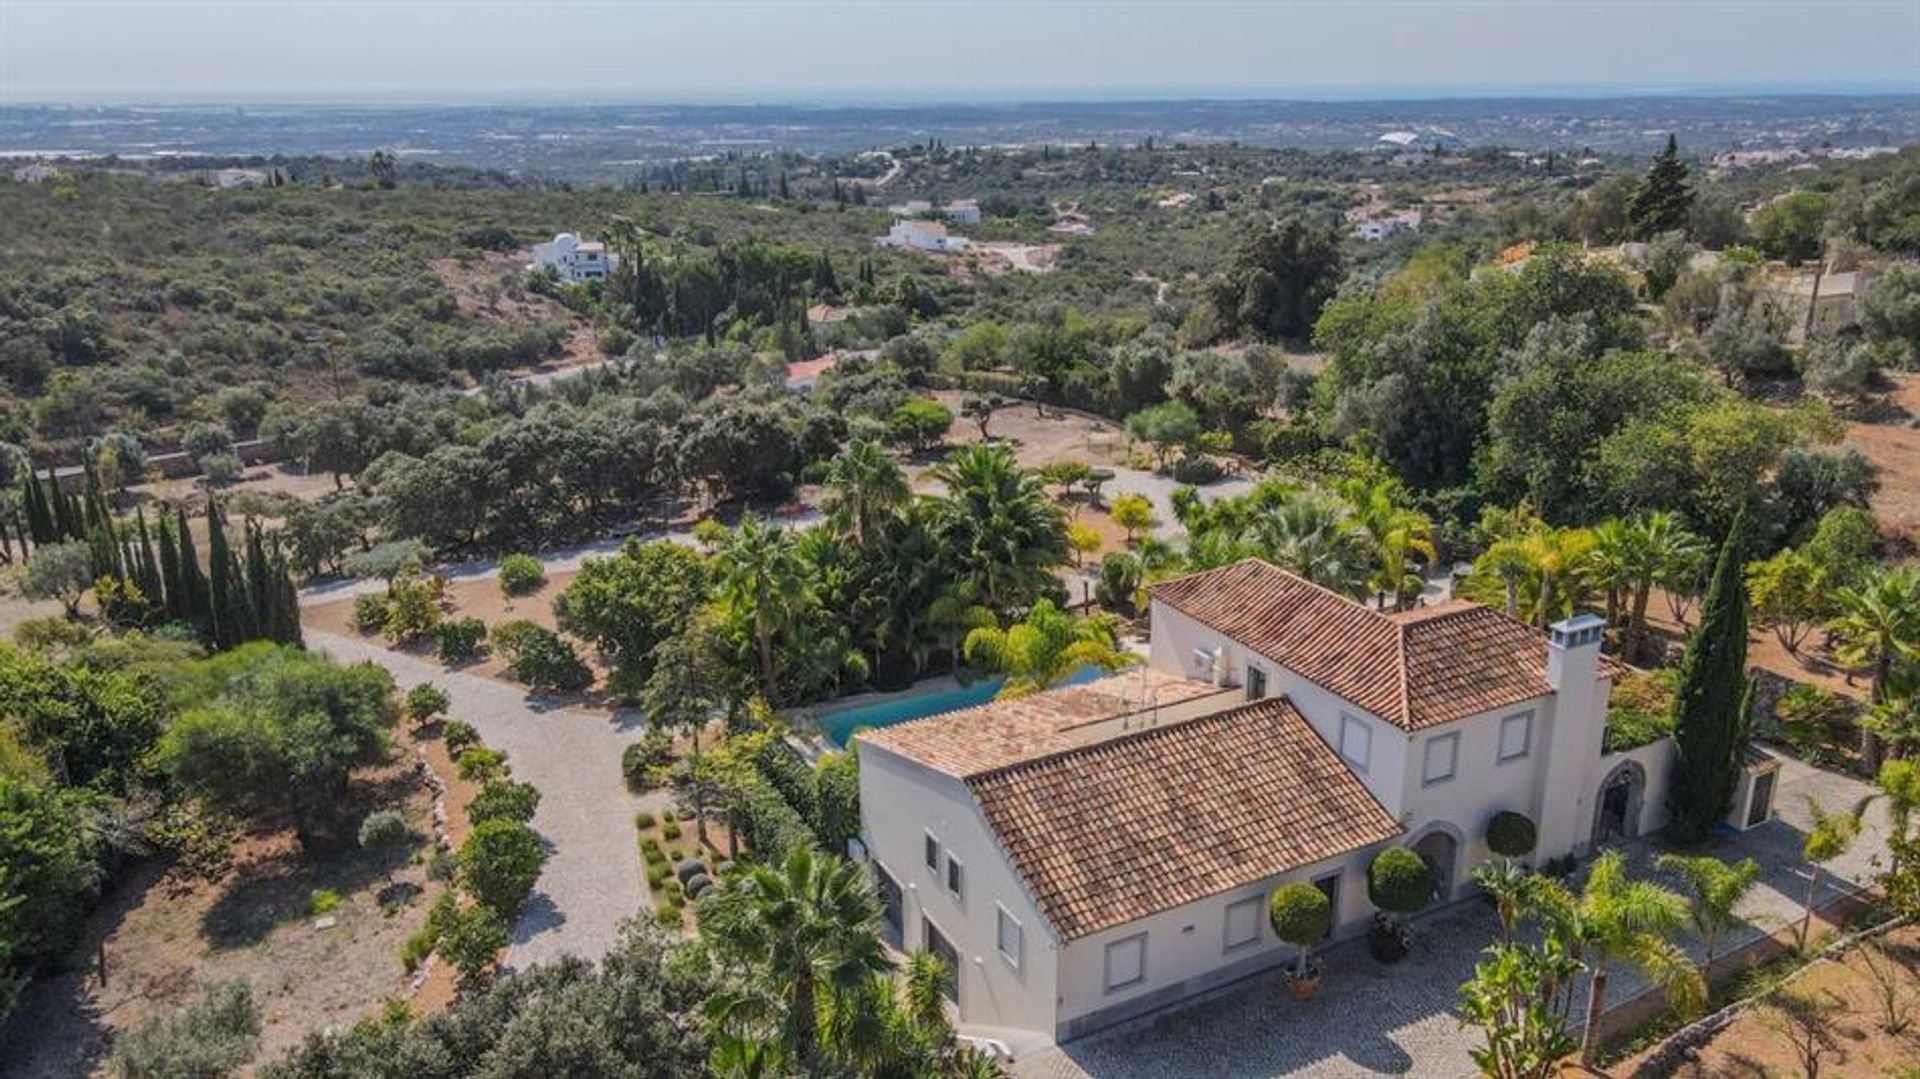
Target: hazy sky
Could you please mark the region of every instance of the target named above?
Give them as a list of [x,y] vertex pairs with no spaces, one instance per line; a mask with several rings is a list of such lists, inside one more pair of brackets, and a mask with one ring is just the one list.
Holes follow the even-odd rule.
[[1920,89],[1920,0],[1090,0],[707,0],[0,0],[0,99],[60,101],[327,100],[369,101],[562,99],[659,102],[1249,95],[1377,96],[1396,89],[1416,93],[1557,87],[1659,91],[1690,87]]

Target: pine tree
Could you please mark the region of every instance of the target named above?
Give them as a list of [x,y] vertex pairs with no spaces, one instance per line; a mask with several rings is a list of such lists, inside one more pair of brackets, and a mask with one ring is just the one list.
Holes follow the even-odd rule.
[[1672,832],[1684,843],[1705,838],[1727,814],[1747,741],[1752,688],[1746,673],[1748,602],[1744,571],[1746,511],[1742,508],[1722,545],[1702,611],[1701,622],[1689,640],[1681,666],[1675,704],[1677,761],[1669,800]]
[[1686,229],[1694,196],[1688,184],[1690,170],[1678,157],[1676,138],[1670,133],[1665,149],[1656,157],[1645,178],[1628,200],[1627,212],[1632,233],[1637,240],[1649,240],[1661,233]]

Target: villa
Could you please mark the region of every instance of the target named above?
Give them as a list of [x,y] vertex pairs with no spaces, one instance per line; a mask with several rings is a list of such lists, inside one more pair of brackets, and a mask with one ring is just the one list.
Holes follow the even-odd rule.
[[[977,1032],[1065,1040],[1147,1013],[1276,966],[1292,957],[1267,924],[1267,899],[1279,883],[1309,881],[1332,899],[1336,940],[1363,934],[1371,916],[1365,869],[1384,846],[1404,844],[1428,862],[1442,903],[1471,895],[1470,870],[1487,859],[1486,824],[1500,810],[1526,814],[1537,826],[1536,861],[1576,853],[1661,827],[1673,746],[1668,738],[1621,753],[1605,750],[1608,695],[1625,668],[1601,654],[1602,620],[1578,615],[1543,632],[1482,605],[1457,600],[1395,613],[1375,610],[1255,559],[1153,585],[1149,662],[1115,676],[860,733],[862,840],[891,932],[903,948],[928,950],[949,959],[960,1023]],[[1739,824],[1767,819],[1772,786],[1757,760],[1736,798]]]
[[878,238],[876,244],[937,253],[952,253],[966,250],[970,245],[966,237],[952,234],[944,224],[920,219],[903,219],[893,223],[887,236]]
[[549,242],[536,245],[532,250],[532,260],[527,269],[536,272],[551,269],[563,282],[575,283],[608,278],[617,263],[617,257],[607,251],[603,242],[583,241],[573,233],[559,233]]

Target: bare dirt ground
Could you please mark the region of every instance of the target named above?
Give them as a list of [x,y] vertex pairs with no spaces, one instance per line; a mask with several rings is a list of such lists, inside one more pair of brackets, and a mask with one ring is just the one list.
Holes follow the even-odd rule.
[[1852,422],[1847,425],[1846,440],[1857,446],[1878,468],[1879,489],[1870,502],[1884,529],[1898,530],[1911,540],[1920,535],[1920,426],[1920,374],[1888,374],[1893,387],[1872,422]]
[[[228,863],[210,878],[155,863],[136,869],[112,891],[92,920],[74,970],[41,980],[28,989],[14,1022],[0,1071],[11,1079],[55,1079],[101,1072],[112,1036],[151,1016],[192,1002],[207,983],[236,980],[248,982],[264,1019],[259,1060],[274,1058],[318,1030],[347,1025],[376,1012],[385,1000],[408,996],[408,978],[398,958],[402,942],[422,925],[431,902],[443,885],[426,881],[423,866],[403,855],[385,859],[361,850],[350,838],[317,854],[304,853],[288,830],[247,835],[236,845]],[[414,752],[405,739],[393,765],[357,777],[350,821],[379,806],[403,808],[421,840],[413,851],[423,858],[431,843],[431,793],[413,771]],[[309,912],[313,895],[324,888],[341,895],[329,926]],[[106,984],[97,977],[103,954]]]
[[604,359],[593,325],[555,300],[524,289],[517,281],[531,255],[527,252],[506,253],[488,252],[478,261],[444,259],[431,262],[432,268],[453,295],[460,312],[479,322],[506,325],[527,325],[544,322],[567,326],[568,335],[562,346],[562,356],[540,367],[547,370],[577,367]]
[[[1801,642],[1797,653],[1789,651],[1770,628],[1754,625],[1749,628],[1748,664],[1800,682],[1808,683],[1838,694],[1864,701],[1868,683],[1861,677],[1848,678],[1848,672],[1823,645],[1823,636],[1817,627]],[[1648,608],[1650,630],[1676,652],[1683,644],[1687,633],[1698,624],[1700,603],[1696,600],[1688,611],[1683,625],[1673,619],[1664,592],[1657,591]]]
[[[453,580],[448,584],[442,608],[448,618],[477,617],[492,630],[508,620],[525,619],[549,629],[558,629],[552,601],[577,574],[571,570],[549,571],[545,585],[531,594],[508,598],[500,589],[497,578],[490,577]],[[361,636],[352,628],[353,598],[348,598],[304,607],[301,620],[308,627],[344,636]],[[506,671],[507,660],[497,652],[490,651],[484,658],[458,668],[462,672],[516,685]],[[569,637],[595,675],[596,684],[603,684],[608,672],[591,644]],[[612,706],[591,694],[566,696],[566,707],[587,709]],[[429,648],[423,647],[408,650],[436,663]]]
[[[1898,1035],[1883,1030],[1876,986],[1858,949],[1841,960],[1821,960],[1790,983],[1794,991],[1828,1003],[1835,1011],[1826,1027],[1834,1043],[1821,1060],[1821,1075],[1846,1076],[1906,1076],[1920,1059],[1920,927],[1908,926],[1884,935],[1892,970],[1914,1021]],[[1804,1074],[1802,1063],[1777,1018],[1762,1008],[1747,1011],[1702,1046],[1697,1057],[1669,1075],[1686,1078],[1747,1079]],[[1615,1067],[1612,1074],[1651,1078],[1658,1073],[1641,1069],[1645,1054]]]
[[[237,496],[247,493],[288,496],[303,501],[315,501],[338,490],[331,475],[326,473],[307,474],[290,462],[254,466],[247,469],[238,481],[215,489],[215,495],[223,504]],[[185,505],[191,510],[204,506],[208,490],[203,478],[195,476],[160,480],[128,488],[134,503],[147,507],[150,517],[156,504]],[[343,477],[342,483],[349,488],[354,484],[351,478]]]

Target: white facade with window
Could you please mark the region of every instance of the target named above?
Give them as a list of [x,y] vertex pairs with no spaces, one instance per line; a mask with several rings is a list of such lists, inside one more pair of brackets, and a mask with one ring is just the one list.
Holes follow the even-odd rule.
[[572,233],[560,233],[550,242],[536,245],[532,250],[532,261],[527,269],[538,272],[551,270],[561,280],[572,284],[608,278],[617,264],[617,257],[607,251],[604,243],[584,241]]

